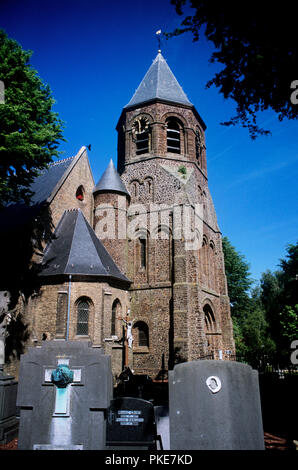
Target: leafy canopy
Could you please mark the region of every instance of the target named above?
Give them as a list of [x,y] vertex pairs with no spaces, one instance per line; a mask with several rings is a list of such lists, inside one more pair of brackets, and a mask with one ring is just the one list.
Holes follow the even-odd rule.
[[31,51],[24,51],[16,41],[8,38],[4,31],[0,29],[0,80],[4,83],[5,91],[5,103],[0,105],[0,207],[8,203],[22,200],[29,203],[30,195],[29,187],[35,176],[51,162],[53,157],[60,155],[58,149],[59,141],[65,140],[62,135],[63,124],[56,113],[51,110],[54,103],[49,86],[44,84],[30,64]]
[[202,28],[207,39],[214,44],[215,50],[210,59],[210,63],[218,63],[223,66],[221,71],[215,74],[206,86],[216,85],[225,98],[232,98],[236,103],[236,115],[222,125],[233,125],[239,123],[248,128],[251,138],[255,139],[257,135],[271,133],[257,125],[257,112],[271,109],[277,113],[279,120],[287,119],[298,119],[298,106],[291,103],[291,83],[298,79],[298,45],[296,36],[298,7],[296,2],[285,1],[282,5],[265,1],[260,5],[259,1],[240,2],[236,0],[226,2],[211,0],[170,0],[179,15],[183,15],[183,8],[192,7],[191,14],[184,17],[181,27],[170,33],[165,33],[166,39],[187,32],[192,32],[193,40],[198,42]]

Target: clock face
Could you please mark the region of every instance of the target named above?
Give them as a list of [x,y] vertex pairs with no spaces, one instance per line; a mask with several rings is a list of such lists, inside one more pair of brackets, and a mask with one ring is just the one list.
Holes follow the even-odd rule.
[[133,132],[136,134],[140,134],[148,131],[149,127],[149,119],[143,116],[136,119],[133,124]]

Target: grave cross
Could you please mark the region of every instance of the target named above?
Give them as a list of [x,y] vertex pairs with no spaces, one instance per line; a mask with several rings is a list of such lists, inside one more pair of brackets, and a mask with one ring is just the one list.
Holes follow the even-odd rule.
[[[70,387],[67,385],[62,387],[55,383],[56,387],[55,406],[53,416],[62,416],[64,417],[69,415],[70,391]],[[73,369],[75,370],[68,369],[71,373],[71,380],[69,383],[69,385],[81,383],[81,369]],[[50,383],[53,384],[53,374],[57,369],[50,368],[46,368],[45,371],[44,381],[48,384]],[[59,358],[57,361],[57,367],[64,365],[69,366],[69,359]]]

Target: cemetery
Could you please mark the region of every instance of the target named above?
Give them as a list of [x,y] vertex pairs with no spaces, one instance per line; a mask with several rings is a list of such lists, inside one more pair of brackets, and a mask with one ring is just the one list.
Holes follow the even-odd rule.
[[[282,272],[265,275],[269,296],[262,296],[260,290],[247,291],[251,287],[246,264],[221,233],[210,187],[207,160],[206,124],[176,78],[161,50],[161,30],[157,30],[158,52],[128,102],[122,87],[128,71],[135,77],[127,62],[117,70],[117,91],[123,104],[117,124],[117,165],[111,156],[104,172],[104,154],[101,139],[92,148],[93,162],[88,161],[91,144],[81,146],[72,156],[54,161],[61,154],[55,149],[63,135],[56,113],[36,120],[53,124],[53,139],[39,166],[29,165],[41,152],[42,135],[52,135],[48,127],[29,132],[30,158],[18,143],[14,149],[16,136],[22,140],[25,128],[36,129],[25,112],[22,125],[14,118],[16,93],[12,86],[21,76],[18,65],[4,74],[9,75],[4,101],[4,82],[0,79],[0,102],[8,123],[0,147],[7,143],[8,183],[0,185],[7,199],[0,200],[1,261],[0,290],[0,450],[32,451],[36,457],[39,451],[104,451],[109,453],[107,464],[138,466],[138,457],[117,458],[113,452],[148,451],[154,464],[188,463],[187,454],[177,462],[165,454],[155,461],[158,452],[203,451],[298,451],[297,401],[298,367],[297,351],[294,362],[276,363],[264,354],[268,347],[287,356],[289,338],[296,345],[298,311],[296,282],[298,246],[290,245]],[[41,96],[41,109],[50,109],[54,102],[38,78],[35,91],[25,99],[24,91],[32,89],[32,83],[21,83],[21,100],[30,103],[32,96]],[[0,50],[5,58],[8,53],[23,56],[21,47],[0,30]],[[218,157],[230,152],[236,144],[230,142],[208,161],[222,164]],[[231,185],[241,185],[242,179],[231,174],[231,160],[224,164]],[[83,138],[106,139],[105,130],[99,126]],[[264,172],[253,168],[243,171],[244,181],[256,178]],[[108,121],[106,105],[97,101],[103,122]],[[98,79],[113,83],[113,76],[101,69]],[[101,176],[96,185],[90,162],[99,167]],[[96,85],[102,101],[105,94],[103,81]],[[26,163],[11,163],[15,155],[24,157]],[[75,59],[75,76],[83,78],[90,72],[78,73]],[[217,188],[220,173],[219,169],[212,184]],[[273,310],[273,321],[267,324],[267,314]],[[279,163],[272,167],[274,171],[287,166]],[[263,221],[256,219],[256,228],[262,228]],[[72,112],[74,119],[86,113]],[[235,161],[244,163],[236,151]],[[181,76],[185,75],[185,64],[181,65]],[[20,166],[22,179],[16,179]],[[37,143],[30,142],[36,133]],[[189,75],[196,77],[195,68]]]
[[[280,385],[272,380],[261,388],[265,399],[261,403],[260,383],[266,379],[250,366],[239,362],[206,359],[177,364],[169,374],[169,380],[155,383],[146,376],[134,376],[130,370],[124,370],[122,383],[113,386],[111,359],[101,348],[97,348],[86,342],[57,340],[45,342],[41,347],[30,348],[21,358],[18,382],[12,377],[1,374],[1,421],[1,449],[9,449],[9,443],[17,439],[17,450],[146,450],[152,452],[159,450],[259,450],[270,449],[270,444],[265,447],[264,434],[264,420],[274,431],[274,423],[269,424],[266,407],[273,405],[267,398],[271,393],[276,401],[275,389]],[[288,395],[288,401],[294,398],[296,381],[292,381],[293,393]],[[278,379],[283,385],[288,379]],[[294,444],[285,448],[294,450]],[[282,385],[278,393],[282,393]],[[294,425],[290,431],[294,432]]]

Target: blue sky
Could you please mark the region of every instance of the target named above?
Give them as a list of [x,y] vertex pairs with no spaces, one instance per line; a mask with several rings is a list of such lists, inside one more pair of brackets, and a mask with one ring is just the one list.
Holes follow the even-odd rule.
[[[81,146],[91,144],[90,161],[96,184],[112,157],[116,165],[117,153],[117,134],[115,128],[123,107],[127,104],[157,54],[156,30],[170,31],[180,24],[180,20],[169,0],[131,0],[110,2],[99,0],[0,0],[0,26],[25,49],[34,51],[31,62],[43,80],[50,85],[56,102],[54,109],[66,123],[64,135],[68,142],[61,145],[64,158],[75,155]],[[250,265],[252,277],[257,280],[266,269],[276,270],[279,259],[285,257],[287,243],[296,243],[298,236],[297,188],[298,170],[297,121],[279,121],[274,113],[268,112],[260,114],[258,123],[271,130],[272,135],[251,141],[247,131],[240,126],[228,128],[221,126],[220,122],[227,120],[234,115],[236,105],[231,101],[225,101],[216,88],[205,89],[206,82],[219,70],[217,66],[208,62],[213,46],[203,38],[199,43],[193,43],[190,34],[162,42],[162,53],[183,89],[207,125],[206,138],[209,185],[214,202],[221,231],[246,258]],[[289,98],[291,93],[290,83],[298,77],[298,71],[296,77],[289,77]]]

